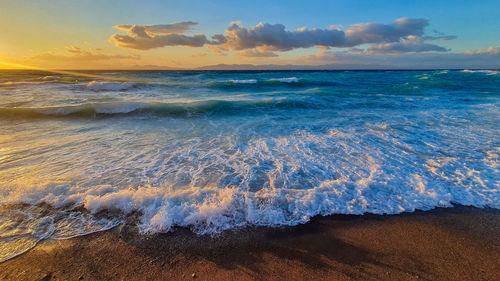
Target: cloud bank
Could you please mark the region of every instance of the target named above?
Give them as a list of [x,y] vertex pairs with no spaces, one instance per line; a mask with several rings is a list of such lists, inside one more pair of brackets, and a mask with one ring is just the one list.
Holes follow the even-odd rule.
[[119,47],[144,50],[169,46],[185,46],[189,47],[218,46],[217,50],[233,50],[240,51],[239,55],[254,57],[267,57],[278,56],[273,52],[282,52],[300,48],[318,47],[323,48],[351,48],[368,44],[367,53],[437,52],[445,52],[449,49],[425,41],[432,40],[450,40],[456,37],[444,35],[434,36],[424,36],[425,28],[430,24],[427,19],[400,18],[389,24],[375,23],[363,23],[351,25],[345,30],[334,27],[324,29],[316,28],[309,29],[304,27],[293,31],[287,30],[283,24],[271,24],[262,22],[252,27],[246,28],[239,22],[232,22],[223,34],[213,35],[210,40],[205,34],[185,34],[198,24],[190,21],[158,25],[117,25],[113,27],[124,32],[128,35],[113,34],[109,40]]

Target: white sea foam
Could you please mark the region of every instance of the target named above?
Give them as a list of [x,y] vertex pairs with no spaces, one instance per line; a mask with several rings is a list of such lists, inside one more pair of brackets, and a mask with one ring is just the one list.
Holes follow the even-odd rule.
[[496,70],[462,70],[462,72],[469,73],[483,73],[489,75],[495,75],[499,73],[500,71]]
[[93,91],[122,91],[130,89],[136,85],[134,83],[124,82],[112,82],[96,81],[92,81],[87,84],[87,88]]
[[23,253],[31,249],[40,241],[48,238],[57,239],[66,239],[110,229],[120,224],[123,219],[119,216],[112,217],[106,216],[96,217],[86,213],[75,211],[64,210],[30,205],[32,206],[24,206],[14,209],[0,210],[0,262],[10,259]]
[[296,77],[288,77],[286,78],[273,78],[268,80],[271,81],[275,81],[289,83],[299,82],[299,79]]
[[255,79],[246,79],[244,80],[230,80],[230,82],[237,84],[256,84],[258,81]]
[[[407,162],[405,154],[395,154],[404,145],[386,135],[391,131],[383,124],[369,133],[368,139],[377,138],[394,143],[395,150],[381,151],[376,142],[354,143],[358,136],[332,129],[326,134],[314,134],[303,132],[292,136],[267,139],[258,138],[249,140],[248,145],[230,148],[235,152],[228,155],[226,151],[235,144],[223,138],[209,145],[197,139],[182,142],[171,140],[169,146],[174,156],[166,157],[165,152],[130,156],[141,161],[122,161],[102,172],[101,181],[109,178],[117,183],[134,176],[125,174],[131,169],[142,170],[149,175],[147,181],[154,185],[124,186],[119,184],[111,185],[96,185],[93,178],[79,184],[68,182],[20,182],[2,190],[0,204],[27,203],[31,204],[46,203],[56,207],[71,205],[83,206],[92,213],[96,214],[103,210],[119,210],[126,214],[138,210],[141,214],[139,227],[143,233],[166,232],[177,226],[188,227],[199,234],[214,234],[223,230],[248,225],[294,225],[307,222],[312,216],[334,214],[361,214],[365,213],[390,214],[430,209],[438,206],[449,207],[453,203],[500,208],[500,198],[493,174],[478,174],[477,170],[461,165],[459,159],[449,158],[430,158],[417,168],[412,161]],[[497,167],[498,161],[495,152],[488,152],[480,165],[487,167]],[[111,159],[119,159],[117,155],[128,153],[126,149],[99,153]],[[168,164],[170,157],[175,157],[175,165]],[[162,146],[152,146],[148,150],[156,151]],[[77,160],[80,153],[74,152],[72,156]],[[403,150],[412,151],[414,147],[407,147]],[[229,182],[223,183],[223,178],[229,178]],[[333,153],[335,158],[328,157]]]

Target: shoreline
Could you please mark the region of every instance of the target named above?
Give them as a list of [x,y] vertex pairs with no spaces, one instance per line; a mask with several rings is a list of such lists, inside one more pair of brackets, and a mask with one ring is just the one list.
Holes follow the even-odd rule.
[[192,273],[199,280],[500,280],[500,210],[488,208],[482,209],[464,206],[456,206],[396,215],[334,215],[314,218],[306,224],[289,227],[249,227],[224,232],[217,236],[198,236],[187,229],[179,228],[169,233],[150,235],[139,235],[132,219],[123,225],[110,230],[64,240],[45,240],[28,252],[0,264],[0,280],[193,280]]

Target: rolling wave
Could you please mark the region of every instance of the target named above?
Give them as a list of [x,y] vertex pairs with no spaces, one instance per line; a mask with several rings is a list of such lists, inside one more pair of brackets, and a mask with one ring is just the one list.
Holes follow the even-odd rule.
[[240,114],[244,112],[251,112],[257,109],[265,110],[277,108],[281,109],[310,108],[319,107],[313,98],[308,101],[296,98],[281,98],[266,98],[255,100],[206,100],[187,102],[156,102],[152,103],[142,102],[111,102],[89,103],[74,105],[53,106],[41,107],[0,107],[0,118],[20,119],[25,118],[45,118],[50,117],[69,118],[73,117],[88,118],[111,116],[118,116],[144,114],[149,114],[163,116],[170,116],[187,117],[199,115],[209,115]]
[[136,84],[135,83],[125,82],[114,82],[96,81],[92,81],[87,84],[87,88],[93,91],[122,91],[130,89],[136,86]]

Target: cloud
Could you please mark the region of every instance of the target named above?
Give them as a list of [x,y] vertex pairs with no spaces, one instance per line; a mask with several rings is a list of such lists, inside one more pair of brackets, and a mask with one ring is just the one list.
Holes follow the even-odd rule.
[[331,30],[315,29],[311,30],[301,29],[294,31],[286,31],[284,25],[280,24],[260,23],[252,28],[246,28],[242,26],[233,24],[226,31],[225,36],[227,41],[225,45],[234,50],[252,49],[258,47],[264,47],[271,51],[286,51],[298,48],[303,48],[312,47],[316,45],[329,46],[338,45],[342,45],[345,40],[344,33],[345,32],[333,29]]
[[71,46],[67,46],[66,45],[65,50],[71,53],[73,53],[80,54],[82,51],[83,50],[79,47],[75,47],[77,46],[69,45]]
[[352,25],[346,30],[345,34],[347,43],[346,47],[352,47],[363,44],[374,43],[396,42],[405,37],[410,36],[420,36],[424,34],[424,29],[428,24],[428,19],[419,19],[401,18],[396,20],[392,24],[370,23],[358,24]]
[[214,52],[219,56],[227,56],[227,51],[229,51],[229,49],[222,47],[224,46],[218,45],[207,45],[207,49]]
[[183,34],[198,23],[192,22],[181,22],[176,23],[157,25],[116,25],[113,27],[119,30],[126,31],[128,35],[113,34],[110,38],[109,41],[113,43],[118,47],[135,49],[140,50],[146,50],[168,46],[202,47],[206,44],[220,44],[225,43],[225,38],[223,35],[219,34],[214,35],[210,41],[204,34],[188,35]]
[[234,50],[252,49],[258,47],[264,47],[272,51],[286,51],[298,48],[307,48],[315,46],[320,46],[324,48],[331,47],[352,47],[364,44],[377,44],[394,42],[398,42],[403,38],[410,36],[423,36],[424,30],[428,25],[428,20],[424,19],[399,18],[391,24],[371,23],[357,24],[351,25],[348,29],[344,31],[334,26],[327,29],[317,29],[319,28],[308,29],[304,27],[293,31],[287,31],[284,25],[278,24],[259,23],[258,25],[248,28],[234,24],[227,28],[225,35],[227,41],[225,45]]
[[207,56],[207,53],[201,52],[197,53],[195,53],[190,56],[194,58],[198,57],[202,57]]
[[66,54],[62,54],[51,52],[47,52],[28,57],[26,60],[31,61],[31,60],[52,61],[77,62],[101,61],[116,60],[122,60],[129,59],[136,60],[141,58],[137,55],[121,55],[109,54],[98,52],[94,52],[87,50],[83,50],[82,48],[71,45],[65,47]]
[[199,23],[189,21],[185,22],[180,22],[168,24],[154,25],[118,25],[112,26],[119,30],[126,31],[129,35],[133,36],[144,37],[150,37],[155,35],[166,34],[180,34],[186,32],[194,26]]
[[324,51],[331,49],[330,48],[330,47],[318,45],[319,46],[315,46],[315,47],[320,49]]
[[409,36],[405,38],[401,38],[399,42],[383,43],[377,44],[373,44],[364,52],[368,54],[391,54],[410,53],[415,52],[415,53],[436,51],[434,52],[445,52],[449,50],[443,47],[434,44],[426,43],[424,41],[421,37],[413,36]]
[[238,53],[239,56],[250,57],[275,57],[279,56],[275,53],[266,51],[260,51],[260,50],[256,48],[254,49],[250,49],[244,50]]
[[311,65],[321,65],[327,69],[397,69],[401,68],[408,69],[452,68],[457,68],[461,69],[468,68],[497,68],[500,64],[500,54],[485,55],[484,53],[473,53],[469,54],[461,53],[419,53],[415,52],[411,53],[402,53],[397,55],[382,53],[375,53],[369,54],[360,50],[351,50],[349,51],[323,51],[297,58],[296,62]]
[[239,22],[231,22],[230,26],[226,29],[224,34],[215,34],[209,40],[205,34],[190,35],[186,34],[196,23],[191,21],[159,25],[116,25],[114,28],[127,32],[127,35],[114,34],[110,37],[110,41],[119,47],[146,50],[168,46],[201,47],[205,45],[221,47],[212,49],[221,55],[226,49],[239,51],[240,56],[265,57],[278,56],[274,52],[288,51],[299,48],[317,47],[325,50],[335,47],[341,48],[352,47],[368,44],[368,52],[374,53],[387,52],[393,53],[410,52],[447,51],[446,48],[433,44],[425,43],[426,40],[450,40],[457,37],[434,32],[438,36],[424,36],[424,30],[430,24],[427,19],[400,18],[389,24],[375,23],[366,23],[354,24],[343,30],[338,26],[333,25],[326,29],[316,28],[309,29],[305,27],[299,28],[293,31],[288,31],[283,24],[260,23],[247,29]]
[[140,50],[148,50],[150,49],[168,46],[180,46],[197,47],[201,47],[205,45],[208,41],[205,35],[200,34],[192,36],[188,36],[180,34],[174,34],[162,35],[150,37],[133,37],[115,34],[111,36],[110,41],[111,42],[115,43],[116,46],[124,48],[128,48]]
[[500,54],[500,47],[488,47],[490,48],[475,50],[468,50],[464,52],[465,54],[470,55],[475,55],[473,54],[482,55],[495,55]]
[[422,37],[422,39],[427,40],[435,40],[444,41],[453,40],[457,38],[457,36],[451,35],[444,35],[442,36],[426,36]]

